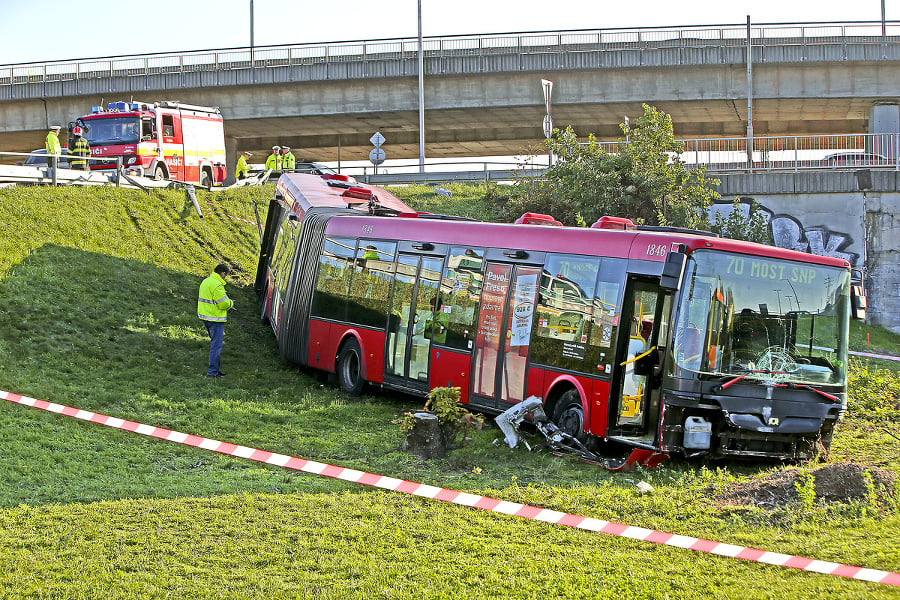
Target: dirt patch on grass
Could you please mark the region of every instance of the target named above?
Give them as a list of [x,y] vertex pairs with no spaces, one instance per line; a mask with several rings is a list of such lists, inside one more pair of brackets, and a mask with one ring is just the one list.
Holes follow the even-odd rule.
[[[814,480],[816,498],[831,502],[845,502],[864,498],[870,493],[866,473],[870,476],[876,494],[881,501],[894,493],[896,475],[891,471],[857,463],[845,462],[837,462],[810,471]],[[797,485],[802,471],[796,468],[789,468],[713,493],[714,500],[721,505],[747,505],[770,509],[781,508],[798,501]]]

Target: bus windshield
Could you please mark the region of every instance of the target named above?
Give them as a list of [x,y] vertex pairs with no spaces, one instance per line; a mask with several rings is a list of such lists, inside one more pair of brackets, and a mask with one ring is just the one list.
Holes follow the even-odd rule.
[[140,125],[139,120],[136,116],[118,116],[89,119],[85,119],[81,122],[85,130],[85,137],[91,146],[131,144],[136,144],[139,140]]
[[677,376],[741,376],[762,381],[808,385],[844,385],[846,380],[847,341],[849,333],[849,270],[805,263],[698,249],[689,256],[674,331],[673,349],[674,359],[673,374]]

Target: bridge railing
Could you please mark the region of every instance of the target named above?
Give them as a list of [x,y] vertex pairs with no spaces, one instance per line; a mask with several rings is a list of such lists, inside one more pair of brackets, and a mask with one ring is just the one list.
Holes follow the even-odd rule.
[[[687,139],[679,140],[683,149],[680,160],[688,165],[704,166],[710,172],[792,171],[866,169],[870,168],[900,170],[900,133],[884,134],[841,134],[802,136],[762,136],[753,138],[752,152],[748,152],[748,142],[747,137]],[[609,153],[618,153],[621,142],[596,142],[601,149]]]
[[[370,40],[218,49],[136,55],[112,56],[0,65],[0,86],[120,76],[134,76],[221,70],[260,69],[328,63],[371,61],[411,60],[416,57],[418,42],[415,37]],[[645,51],[650,50],[743,47],[748,43],[746,24],[671,27],[599,29],[429,37],[423,38],[423,50],[427,58],[548,53]],[[847,58],[846,45],[879,46],[896,45],[900,39],[900,21],[839,23],[755,24],[750,27],[750,42],[758,53],[753,60],[766,61],[765,49],[772,47],[837,48],[827,56],[831,60]],[[874,52],[870,59],[886,58],[884,53]],[[722,54],[720,61],[730,60]]]
[[[679,139],[684,149],[680,159],[689,167],[704,166],[710,174],[749,172],[853,171],[862,169],[893,170],[900,171],[900,134],[849,134],[843,135],[793,136],[771,136],[755,138],[752,157],[748,159],[746,138]],[[417,161],[394,161],[379,167],[363,164],[344,165],[340,171],[371,182],[420,183],[447,181],[508,181],[525,177],[540,177],[546,168],[547,155],[519,156],[517,161],[501,160],[429,160],[424,173],[420,173]],[[597,142],[598,146],[608,153],[619,152],[619,142]]]

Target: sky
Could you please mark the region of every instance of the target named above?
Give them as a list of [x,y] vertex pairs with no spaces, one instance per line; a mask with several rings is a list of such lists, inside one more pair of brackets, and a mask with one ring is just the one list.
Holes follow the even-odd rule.
[[[70,0],[0,0],[0,64],[5,64],[146,53],[242,47],[250,45],[250,0],[158,0],[151,2],[78,2]],[[423,36],[556,30],[745,23],[748,15],[754,23],[844,21],[881,21],[882,0],[861,0],[857,2],[824,2],[820,0],[739,0],[727,2],[656,0],[553,0],[549,2],[512,2],[493,0],[421,0]],[[417,0],[334,0],[330,1],[274,0],[254,0],[254,45],[292,44],[418,36]],[[900,19],[900,0],[885,0],[885,19]]]

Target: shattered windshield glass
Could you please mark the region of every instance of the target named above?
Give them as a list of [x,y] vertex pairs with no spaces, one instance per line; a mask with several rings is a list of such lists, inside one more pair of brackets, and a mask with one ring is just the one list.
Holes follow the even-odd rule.
[[139,119],[135,116],[118,116],[116,117],[106,117],[90,119],[83,119],[82,123],[85,130],[85,137],[91,146],[131,144],[136,144],[139,140]]
[[749,379],[811,385],[843,385],[846,378],[847,341],[849,329],[849,271],[833,267],[705,250],[699,250],[689,255],[674,335],[675,375],[687,376],[692,372],[704,375],[744,376]]

